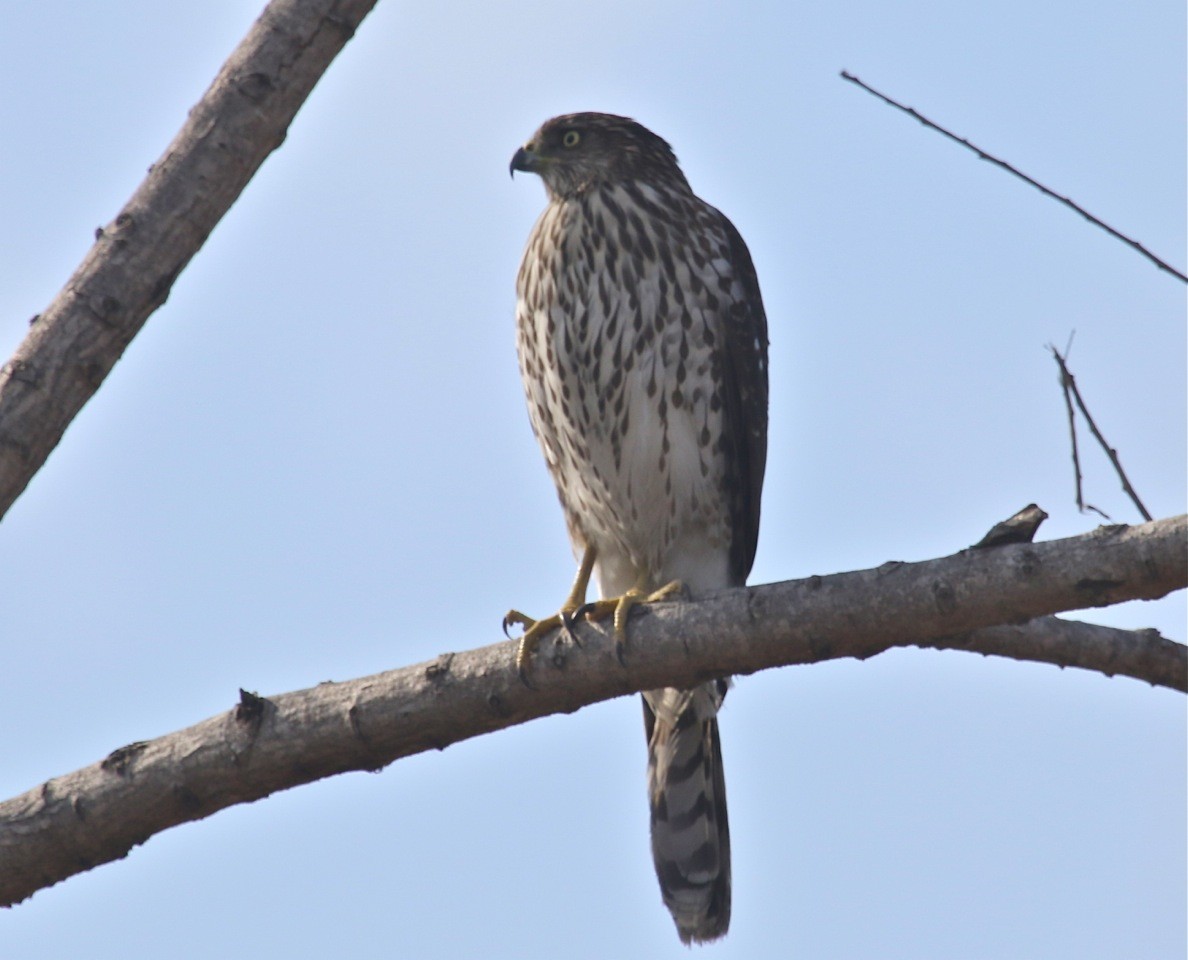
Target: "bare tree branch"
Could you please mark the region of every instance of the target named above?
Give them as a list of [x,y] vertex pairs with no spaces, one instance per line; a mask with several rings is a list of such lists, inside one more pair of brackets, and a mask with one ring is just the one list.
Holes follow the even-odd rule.
[[170,146],[113,222],[97,232],[95,245],[45,312],[34,318],[32,329],[0,374],[0,517],[5,513],[60,440],[68,425],[98,388],[150,314],[166,300],[174,282],[266,158],[284,139],[290,122],[334,57],[351,37],[376,0],[273,0],[225,64]]
[[1074,666],[1099,672],[1107,676],[1123,675],[1145,680],[1153,685],[1188,692],[1188,647],[1163,637],[1155,629],[1129,630],[1053,617],[1038,618],[1022,624],[1005,624],[983,628],[966,635],[945,638],[938,642],[923,642],[915,645],[924,648],[962,650],[1031,661],[1044,662],[1063,667]]
[[1077,506],[1083,512],[1087,508],[1105,516],[1098,508],[1084,504],[1082,493],[1082,477],[1077,449],[1075,415],[1070,398],[1074,399],[1092,433],[1108,457],[1120,479],[1123,488],[1143,518],[1148,522],[1153,519],[1131,484],[1122,466],[1116,450],[1109,445],[1090,414],[1080,394],[1073,376],[1067,366],[1066,358],[1050,343],[1048,348],[1059,366],[1072,439],[1074,465],[1076,473]]
[[913,645],[995,654],[1125,675],[1179,690],[1188,690],[1188,649],[1151,631],[1130,632],[1054,620],[1053,612],[1161,597],[1187,585],[1188,518],[1181,516],[1136,527],[1114,526],[1065,540],[967,550],[945,558],[729,591],[698,602],[651,605],[633,619],[627,668],[616,659],[613,643],[600,627],[580,623],[581,647],[557,636],[538,652],[532,689],[520,682],[515,667],[515,642],[507,642],[368,677],[265,698],[243,693],[239,707],[172,734],[121,748],[97,764],[55,779],[0,805],[0,904],[12,904],[67,877],[116,859],[160,830],[345,770],[377,770],[394,760],[554,713],[571,712],[594,702],[658,686],[687,686],[713,677],[845,657],[867,658],[892,647]]
[[844,69],[840,74],[842,78],[855,84],[889,105],[894,107],[913,117],[925,126],[935,130],[947,138],[964,146],[975,153],[980,158],[998,166],[1078,213],[1087,220],[1137,251],[1161,269],[1188,283],[1188,276],[1151,252],[1138,242],[1093,215],[1066,196],[1061,195],[1022,172],[1007,162],[981,149],[966,139],[960,137],[926,117],[913,108],[900,103],[877,90]]

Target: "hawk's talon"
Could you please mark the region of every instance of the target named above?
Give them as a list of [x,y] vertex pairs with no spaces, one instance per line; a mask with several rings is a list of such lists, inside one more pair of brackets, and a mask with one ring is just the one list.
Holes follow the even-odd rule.
[[530,660],[545,635],[563,625],[560,614],[535,621],[521,614],[519,619],[515,621],[523,624],[526,629],[520,640],[516,658],[517,670],[523,675],[530,670]]
[[544,634],[561,627],[574,643],[578,643],[574,627],[574,623],[584,604],[587,587],[595,562],[595,553],[592,547],[587,546],[584,550],[582,559],[571,590],[558,613],[542,620],[535,620],[515,610],[510,611],[504,619],[505,627],[510,623],[518,623],[527,628],[521,638],[516,658],[516,666],[522,680],[531,687],[527,678],[530,671],[530,660]]
[[681,581],[675,580],[654,591],[646,594],[642,588],[634,587],[619,597],[607,598],[585,603],[573,613],[573,618],[594,621],[612,618],[615,649],[616,656],[622,666],[626,666],[627,629],[631,612],[637,605],[667,600],[684,593],[684,587]]
[[502,621],[502,628],[505,635],[508,639],[512,639],[509,628],[514,624],[518,624],[524,626],[530,626],[531,620],[518,611],[513,609],[506,614]]
[[570,641],[576,646],[581,648],[582,644],[576,628],[577,627],[578,619],[574,611],[567,610],[563,609],[558,615],[561,620],[561,628]]
[[576,643],[578,642],[575,627],[578,618],[575,611],[562,608],[558,614],[562,627],[567,635]]
[[528,677],[531,672],[531,659],[542,639],[552,631],[560,629],[579,647],[576,626],[580,620],[594,621],[611,618],[616,659],[625,667],[628,635],[628,622],[633,608],[639,604],[663,601],[683,593],[683,584],[678,580],[671,581],[658,589],[647,593],[642,585],[633,587],[620,596],[585,602],[585,593],[594,562],[593,550],[587,548],[573,588],[558,613],[540,620],[535,620],[516,610],[510,610],[504,618],[504,633],[514,623],[526,628],[520,639],[515,665],[521,678],[529,687]]
[[599,601],[591,601],[583,604],[572,614],[572,620],[593,619],[587,615],[598,606]]
[[641,602],[648,603],[660,602],[673,599],[674,597],[681,598],[685,596],[685,590],[684,583],[679,580],[673,580],[644,597]]

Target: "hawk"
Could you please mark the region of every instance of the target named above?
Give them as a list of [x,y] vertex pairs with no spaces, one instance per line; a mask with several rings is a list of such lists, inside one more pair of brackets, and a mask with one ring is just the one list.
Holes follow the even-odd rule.
[[[579,616],[613,616],[615,640],[621,656],[631,607],[683,590],[693,597],[743,585],[754,563],[767,435],[767,326],[756,274],[745,243],[728,218],[693,193],[668,143],[630,118],[598,113],[578,113],[549,119],[513,157],[510,170],[539,174],[549,200],[531,232],[517,280],[517,348],[530,419],[558,492],[580,571],[558,615],[537,621],[511,610],[505,623],[525,626],[518,662],[523,673],[541,636]],[[653,857],[662,895],[684,943],[714,940],[728,931],[731,901],[730,846],[717,716],[728,682],[719,679],[687,690],[659,689],[643,693]],[[604,600],[586,604],[587,583],[596,571]]]

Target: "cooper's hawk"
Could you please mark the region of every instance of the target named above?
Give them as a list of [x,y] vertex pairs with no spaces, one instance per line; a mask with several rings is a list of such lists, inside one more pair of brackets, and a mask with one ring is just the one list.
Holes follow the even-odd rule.
[[[532,425],[559,493],[574,550],[583,559],[573,590],[557,616],[536,622],[513,611],[508,619],[529,627],[520,649],[523,670],[539,637],[580,610],[614,614],[616,641],[622,648],[631,604],[665,595],[677,581],[694,597],[745,583],[756,549],[767,434],[767,327],[756,275],[743,239],[725,216],[693,194],[667,142],[627,117],[581,112],[549,120],[513,157],[510,169],[540,174],[550,201],[531,232],[517,282],[517,331],[519,360]],[[661,689],[644,692],[653,855],[662,893],[683,942],[712,940],[727,932],[731,889],[726,800],[716,715],[728,684],[721,679],[689,690]],[[586,583],[596,568],[604,603],[585,606]]]

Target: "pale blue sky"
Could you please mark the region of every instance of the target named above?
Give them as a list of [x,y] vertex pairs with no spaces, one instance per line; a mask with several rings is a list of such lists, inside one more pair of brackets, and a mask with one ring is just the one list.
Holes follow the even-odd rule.
[[[548,115],[588,108],[631,114],[672,142],[696,191],[731,216],[753,251],[771,322],[771,452],[755,583],[952,553],[1031,500],[1050,512],[1044,539],[1093,528],[1074,508],[1064,409],[1046,343],[1076,334],[1071,363],[1090,406],[1157,517],[1185,510],[1185,287],[1080,218],[838,79],[844,67],[1074,198],[1181,267],[1185,266],[1185,15],[1182,2],[1092,5],[1074,2],[604,3],[381,4],[318,87],[291,130],[0,527],[0,796],[11,796],[132,741],[164,734],[231,707],[240,686],[266,695],[387,669],[496,641],[505,609],[553,611],[573,575],[562,519],[522,406],[512,333],[513,275],[544,191],[532,177],[507,179],[510,154]],[[1183,958],[1185,946],[1185,698],[1134,681],[954,653],[903,651],[873,659],[774,671],[739,681],[721,717],[734,843],[734,925],[711,958]],[[269,956],[597,958],[685,956],[657,894],[648,851],[642,725],[636,701],[620,700],[400,762],[379,775],[346,775],[183,826],[0,915],[4,959]],[[255,2],[43,1],[8,5],[0,51],[0,350],[6,357],[144,175],[260,9]],[[1184,595],[1083,616],[1186,638]],[[1085,452],[1087,497],[1122,522],[1136,519],[1101,455]]]

